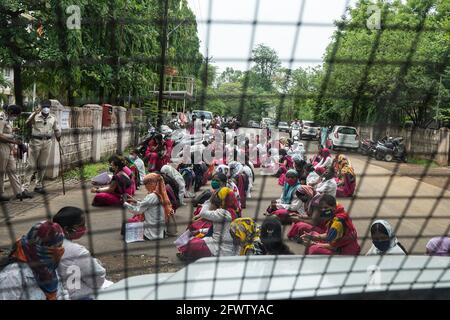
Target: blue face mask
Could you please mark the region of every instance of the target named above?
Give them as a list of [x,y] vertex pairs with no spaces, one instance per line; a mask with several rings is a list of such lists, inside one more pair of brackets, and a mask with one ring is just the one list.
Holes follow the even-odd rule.
[[333,213],[333,210],[328,208],[329,209],[321,209],[320,216],[322,218],[328,218],[332,217]]
[[390,242],[389,240],[385,240],[383,241],[373,241],[374,246],[379,250],[383,252],[386,252],[390,247]]

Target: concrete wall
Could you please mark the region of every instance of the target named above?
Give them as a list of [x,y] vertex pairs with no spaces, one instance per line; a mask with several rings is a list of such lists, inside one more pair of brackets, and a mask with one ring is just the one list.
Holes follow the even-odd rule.
[[[115,153],[123,152],[127,147],[136,144],[135,137],[139,134],[140,126],[144,123],[142,110],[138,109],[128,110],[122,107],[113,107],[111,127],[102,127],[102,107],[98,105],[86,105],[81,108],[71,108],[65,107],[55,100],[52,100],[52,112],[57,118],[60,124],[63,113],[69,114],[69,120],[70,128],[62,129],[62,136],[60,144],[62,149],[64,170],[67,170],[76,167],[81,163],[84,164],[92,162],[97,162]],[[60,152],[58,143],[54,140],[51,152],[48,169],[46,175],[49,179],[58,177],[60,169]]]
[[[417,158],[426,159],[436,161],[439,165],[446,166],[449,164],[450,133],[448,128],[442,128],[438,130],[417,128],[413,129],[407,129],[388,126],[382,135],[395,137],[400,136],[404,138],[406,148],[408,155]],[[374,127],[362,126],[357,128],[361,138],[361,139],[374,138]]]

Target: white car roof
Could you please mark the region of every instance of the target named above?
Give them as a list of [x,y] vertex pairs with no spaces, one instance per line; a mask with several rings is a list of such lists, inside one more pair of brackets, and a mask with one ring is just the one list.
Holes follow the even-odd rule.
[[[157,283],[153,274],[134,282],[132,277],[129,283],[129,290],[133,290],[132,283],[138,284],[138,294],[131,293],[130,297],[138,299],[225,299],[229,300],[246,299],[281,299],[323,297],[333,295],[352,294],[413,289],[442,288],[450,288],[450,257],[405,256],[247,256],[235,256],[231,257],[203,258],[189,265],[170,276],[162,276]],[[100,296],[100,298],[119,299],[123,298],[123,283],[118,283],[106,290],[116,290],[117,295]],[[147,291],[141,288],[147,286]]]

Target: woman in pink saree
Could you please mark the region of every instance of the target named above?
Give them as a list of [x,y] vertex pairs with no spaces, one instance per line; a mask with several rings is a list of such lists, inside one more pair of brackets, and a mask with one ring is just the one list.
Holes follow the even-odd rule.
[[128,195],[132,196],[135,192],[136,188],[131,177],[125,172],[128,168],[125,165],[125,161],[120,157],[116,155],[109,158],[110,166],[110,171],[113,172],[113,176],[109,186],[101,188],[92,188],[91,192],[96,194],[91,205],[96,206],[121,206],[124,198],[126,199]]
[[345,155],[341,154],[338,157],[337,165],[338,163],[338,172],[336,181],[338,186],[337,187],[336,197],[352,197],[355,191],[356,187],[356,176],[353,168],[349,160]]

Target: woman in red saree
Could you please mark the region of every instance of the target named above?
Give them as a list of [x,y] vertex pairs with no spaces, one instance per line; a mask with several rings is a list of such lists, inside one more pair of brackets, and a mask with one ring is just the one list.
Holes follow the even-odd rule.
[[166,148],[161,134],[157,134],[152,138],[151,138],[149,142],[148,147],[145,153],[145,158],[148,159],[148,171],[151,172],[160,171],[164,163],[164,156],[166,153]]
[[347,213],[342,205],[336,203],[336,199],[332,196],[324,194],[319,202],[318,210],[316,210],[313,216],[313,221],[317,223],[321,220],[326,222],[326,229],[324,233],[312,232],[303,234],[301,238],[307,247],[306,253],[313,255],[359,255],[361,250],[357,239],[357,232],[348,213]]

